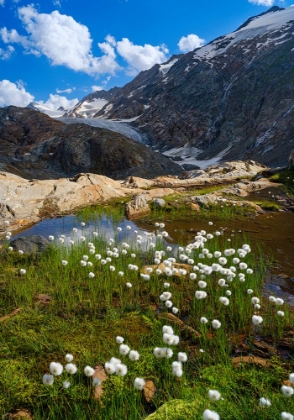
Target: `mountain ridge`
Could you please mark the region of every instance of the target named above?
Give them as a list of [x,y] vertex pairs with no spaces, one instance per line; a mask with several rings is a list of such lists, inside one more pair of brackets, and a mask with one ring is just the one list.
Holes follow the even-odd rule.
[[294,101],[294,6],[286,9],[275,7],[255,17],[250,18],[234,32],[219,37],[205,45],[187,53],[172,57],[165,63],[155,65],[150,69],[140,73],[130,82],[121,88],[114,88],[109,91],[98,91],[87,96],[66,116],[84,118],[90,115],[92,118],[128,121],[145,135],[146,143],[154,149],[182,159],[198,160],[210,159],[222,155],[222,160],[254,159],[271,166],[276,166],[286,164],[290,151],[294,148],[294,127],[293,123]]

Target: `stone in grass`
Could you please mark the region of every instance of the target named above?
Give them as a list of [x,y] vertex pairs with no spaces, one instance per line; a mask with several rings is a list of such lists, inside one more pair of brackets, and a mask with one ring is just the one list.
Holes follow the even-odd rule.
[[11,246],[17,251],[21,250],[25,253],[36,253],[41,252],[46,249],[49,245],[50,244],[48,240],[44,237],[40,235],[33,235],[29,236],[22,236],[10,242],[10,246]]
[[203,401],[200,401],[200,399],[194,400],[193,402],[189,402],[179,399],[174,399],[176,400],[171,400],[164,404],[157,410],[146,418],[146,420],[164,420],[168,419],[177,420],[197,418],[200,418],[201,409],[201,404],[203,407]]
[[164,199],[160,198],[154,198],[153,201],[153,205],[158,206],[156,207],[164,208],[166,205],[166,201]]
[[92,380],[98,379],[101,384],[99,386],[95,386],[94,389],[94,398],[96,399],[100,399],[103,393],[103,389],[102,385],[104,381],[108,379],[108,375],[107,375],[103,366],[104,365],[96,365],[94,369],[95,371],[92,377]]
[[148,403],[151,403],[156,393],[156,388],[154,382],[151,380],[147,380],[144,387],[143,392],[143,394],[145,398]]

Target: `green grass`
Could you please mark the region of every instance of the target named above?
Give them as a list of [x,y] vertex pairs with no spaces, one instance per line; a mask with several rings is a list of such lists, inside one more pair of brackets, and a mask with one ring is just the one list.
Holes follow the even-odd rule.
[[273,175],[269,179],[273,182],[282,183],[285,191],[289,196],[293,197],[294,193],[294,167],[291,167],[291,168]]
[[[67,248],[53,244],[39,256],[20,255],[4,249],[0,256],[1,271],[0,276],[0,411],[2,417],[19,409],[28,409],[35,420],[52,419],[143,419],[157,409],[174,400],[189,404],[189,415],[165,414],[165,418],[174,419],[191,418],[200,419],[206,407],[217,411],[224,419],[279,419],[281,411],[294,412],[293,397],[288,399],[281,394],[280,389],[282,383],[293,370],[291,352],[287,360],[278,355],[272,355],[268,369],[244,364],[241,368],[234,367],[231,360],[234,356],[249,353],[234,344],[239,336],[249,349],[255,338],[264,337],[275,344],[279,343],[285,329],[293,327],[293,320],[287,304],[283,306],[285,317],[278,317],[276,313],[281,307],[273,306],[260,294],[267,264],[261,252],[255,255],[249,253],[240,259],[253,269],[253,274],[246,273],[234,259],[236,254],[224,257],[228,260],[224,267],[236,266],[236,277],[228,278],[224,272],[215,271],[205,276],[207,299],[198,300],[194,297],[205,266],[218,262],[215,251],[225,252],[229,245],[221,235],[208,238],[201,249],[194,247],[179,249],[176,258],[187,269],[187,274],[169,276],[155,272],[154,267],[149,280],[142,279],[141,273],[144,266],[154,266],[154,250],[164,250],[166,254],[162,259],[173,256],[159,236],[152,238],[155,248],[146,250],[146,246],[133,242],[130,248],[124,247],[117,236],[112,244],[99,235]],[[98,401],[94,399],[91,380],[83,374],[84,367],[103,364],[113,356],[118,357],[129,367],[125,377],[113,375],[105,382],[103,398]],[[168,346],[162,339],[162,326],[171,325],[167,318],[170,311],[159,297],[165,289],[170,291],[173,305],[179,309],[178,317],[185,320],[188,326],[201,333],[200,337],[181,332],[179,326],[173,325],[175,334],[180,336],[180,344]],[[73,376],[65,372],[50,386],[43,385],[42,376],[49,371],[49,364],[53,361],[65,363],[64,357],[67,352],[72,354],[79,371]],[[157,390],[151,403],[147,402],[140,391],[133,388],[133,381],[137,376],[153,381]],[[121,356],[115,338],[119,334],[131,348],[139,351],[140,361],[130,361],[128,356]],[[183,376],[179,379],[171,373],[171,362],[177,360],[178,351],[186,352],[189,360],[183,367]],[[154,347],[171,347],[174,354],[171,359],[156,359],[153,354]],[[238,249],[248,242],[247,237],[235,235],[229,246]],[[213,402],[207,398],[208,389],[219,389],[224,400]],[[255,312],[263,317],[263,325],[254,327],[250,318]],[[51,298],[50,304],[42,304],[35,298],[39,294],[48,294]],[[271,407],[261,408],[258,401],[263,396],[273,401]],[[252,295],[261,299],[261,310],[255,310],[251,302]],[[222,305],[219,300],[230,289],[229,306]],[[131,231],[125,231],[124,243],[137,236]],[[216,330],[210,324],[214,318],[221,322],[221,328]],[[80,262],[86,254],[91,265],[82,266]],[[18,308],[22,309],[15,316],[1,318]],[[61,387],[64,380],[72,382],[69,390]],[[92,214],[88,210],[80,215],[91,220]],[[95,246],[95,253],[91,255],[88,240]],[[220,277],[226,279],[226,288],[219,285]],[[190,271],[195,272],[199,278],[192,280],[189,275]],[[200,324],[200,318],[204,316],[210,321],[206,324]],[[239,281],[238,273],[245,273],[245,281]],[[137,265],[138,270],[131,270],[128,264]],[[20,275],[20,268],[26,269],[26,275]],[[170,282],[170,288],[164,289],[164,282]],[[246,289],[251,289],[255,292],[250,296]],[[118,255],[113,255],[114,247],[118,249]],[[127,282],[132,283],[132,288],[125,287]],[[113,220],[121,217],[118,211]],[[89,272],[93,272],[95,277],[89,278]],[[95,258],[95,254],[101,254],[101,259]],[[103,264],[106,257],[112,260]],[[62,266],[62,260],[69,263]]]

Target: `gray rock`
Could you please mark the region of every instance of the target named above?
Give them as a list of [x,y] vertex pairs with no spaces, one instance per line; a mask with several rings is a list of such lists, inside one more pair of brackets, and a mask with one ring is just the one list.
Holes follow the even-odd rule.
[[164,199],[160,198],[154,198],[153,203],[155,205],[158,207],[163,208],[166,206],[166,201]]
[[11,241],[10,244],[16,251],[22,250],[25,253],[34,253],[41,252],[48,247],[50,243],[49,242],[46,238],[40,235],[34,235],[30,236],[23,236]]
[[209,205],[217,203],[218,199],[217,201],[218,197],[214,194],[205,194],[207,195],[202,195],[193,197],[193,201],[200,205],[200,207],[208,207]]

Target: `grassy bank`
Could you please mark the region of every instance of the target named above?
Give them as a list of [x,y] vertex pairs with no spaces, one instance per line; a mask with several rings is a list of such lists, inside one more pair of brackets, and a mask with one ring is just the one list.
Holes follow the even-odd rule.
[[[286,336],[293,327],[293,319],[288,307],[273,296],[270,300],[262,297],[261,290],[267,263],[261,254],[253,254],[247,239],[240,234],[228,242],[220,232],[215,231],[212,222],[204,222],[204,231],[199,232],[192,243],[179,248],[166,245],[164,239],[168,234],[158,222],[154,227],[153,232],[142,237],[130,228],[120,229],[120,207],[114,215],[118,227],[111,239],[104,238],[99,231],[86,239],[73,231],[71,238],[72,246],[66,247],[56,237],[48,249],[40,255],[24,255],[6,249],[1,253],[0,296],[0,325],[1,331],[0,362],[0,412],[3,418],[19,409],[25,409],[36,419],[143,419],[157,410],[157,419],[201,419],[206,408],[216,412],[224,419],[281,419],[281,412],[294,412],[293,397],[286,397],[280,388],[293,370],[291,342],[285,347]],[[103,385],[94,386],[92,377],[84,373],[85,367],[105,366],[113,357],[120,359],[120,366],[112,359],[116,373],[109,374]],[[136,377],[152,383],[150,396],[133,386]],[[49,386],[43,383],[44,375],[52,375],[51,362],[62,363],[63,373],[44,378],[55,382]],[[65,356],[70,353],[78,370],[73,375],[65,370]],[[94,398],[94,392],[102,387],[104,391],[100,398]],[[89,221],[92,215],[86,211],[79,216]],[[222,396],[218,399],[217,392],[208,396],[208,390],[217,390]],[[270,400],[271,404],[260,402],[260,398]],[[117,337],[124,337],[123,347],[119,342]],[[164,417],[160,417],[160,406],[164,411]],[[130,353],[130,349],[139,353]]]

